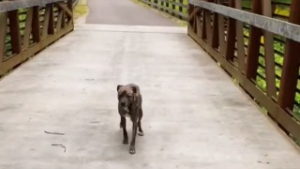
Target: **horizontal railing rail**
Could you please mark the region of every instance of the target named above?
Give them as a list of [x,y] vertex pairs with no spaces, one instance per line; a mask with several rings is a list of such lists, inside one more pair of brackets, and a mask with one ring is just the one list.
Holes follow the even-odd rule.
[[183,20],[187,20],[188,16],[188,0],[138,0],[145,3],[152,7],[156,8],[167,13],[176,17]]
[[37,6],[43,7],[47,4],[57,2],[63,1],[61,0],[27,0],[17,1],[11,0],[9,1],[5,1],[1,2],[0,8],[0,12],[6,12],[19,9],[20,8],[27,8],[35,6]]
[[257,14],[232,8],[225,6],[213,3],[205,2],[206,1],[193,0],[189,0],[190,4],[203,8],[201,9],[206,9],[226,16],[251,25],[271,32],[299,42],[300,42],[300,25],[295,24],[287,22]]
[[[299,67],[300,59],[299,51],[300,47],[300,0],[292,0],[291,4],[279,2],[271,0],[253,0],[249,1],[239,0],[189,0],[188,34],[215,60],[220,63],[221,67],[233,78],[237,81],[240,86],[268,113],[268,115],[294,139],[300,142],[300,122],[299,103],[300,97],[299,93],[300,89]],[[275,12],[282,9],[288,10],[288,18],[280,21],[283,15]],[[244,5],[250,3],[247,10]]]
[[9,71],[37,53],[74,29],[73,16],[73,0],[23,0],[21,1],[4,1],[0,2],[0,77]]

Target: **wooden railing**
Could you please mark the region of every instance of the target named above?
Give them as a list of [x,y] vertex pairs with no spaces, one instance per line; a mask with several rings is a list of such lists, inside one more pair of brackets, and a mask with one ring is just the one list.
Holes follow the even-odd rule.
[[188,0],[138,0],[145,3],[154,8],[156,8],[160,10],[170,14],[178,18],[183,20],[187,20],[188,16]]
[[[208,2],[199,0],[189,0],[189,19],[188,34],[215,60],[221,65],[231,77],[235,79],[238,83],[259,105],[265,109],[269,116],[273,119],[295,140],[300,141],[300,118],[295,98],[299,89],[299,81],[300,45],[300,17],[299,13],[300,9],[300,0],[291,0],[288,22],[277,19],[273,13],[274,7],[271,0],[252,0],[250,11],[242,10],[243,5],[241,0],[222,0],[209,0]],[[262,77],[262,69],[264,73],[265,88],[261,86],[258,79]],[[283,44],[281,53],[275,47],[279,43]],[[249,34],[245,36],[246,28],[249,30]],[[279,59],[282,63],[277,63]]]
[[7,72],[20,64],[63,36],[65,35],[74,29],[72,8],[72,0],[63,1],[65,0],[25,0],[21,1],[6,1],[0,2],[0,76],[4,75]]

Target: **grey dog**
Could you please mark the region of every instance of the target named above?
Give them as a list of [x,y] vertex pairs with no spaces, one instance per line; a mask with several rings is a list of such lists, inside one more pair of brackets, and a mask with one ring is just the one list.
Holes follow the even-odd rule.
[[118,110],[121,117],[120,126],[123,130],[123,144],[128,144],[128,135],[126,129],[126,117],[130,118],[133,124],[132,129],[132,136],[129,151],[130,154],[135,154],[136,150],[135,149],[135,142],[137,131],[138,128],[138,135],[142,136],[144,135],[143,130],[141,126],[141,120],[143,116],[142,103],[142,97],[140,89],[138,85],[134,84],[120,85],[121,84],[117,85],[118,99]]

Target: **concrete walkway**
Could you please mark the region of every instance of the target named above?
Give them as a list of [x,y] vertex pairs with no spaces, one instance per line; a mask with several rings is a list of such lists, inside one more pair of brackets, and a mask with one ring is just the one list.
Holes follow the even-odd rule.
[[176,26],[176,23],[167,18],[152,10],[147,10],[146,8],[136,4],[131,0],[88,0],[88,5],[90,11],[86,19],[86,23],[93,24],[106,24],[129,25],[138,25],[159,26]]
[[[300,163],[300,151],[294,147],[282,132],[276,128],[226,75],[205,52],[200,49],[185,33],[185,28],[165,27],[149,27],[94,25],[77,25],[76,30],[39,54],[32,60],[24,64],[0,82],[0,169],[139,169],[143,168],[156,169],[192,169],[299,169]],[[119,116],[117,110],[117,95],[116,88],[117,84],[123,84],[133,82],[140,85],[144,98],[144,114],[143,125],[145,133],[145,137],[137,137],[137,153],[133,155],[128,154],[129,146],[122,144],[122,132],[119,127]],[[46,132],[57,132],[65,135],[50,134]],[[128,123],[129,130],[132,124]]]

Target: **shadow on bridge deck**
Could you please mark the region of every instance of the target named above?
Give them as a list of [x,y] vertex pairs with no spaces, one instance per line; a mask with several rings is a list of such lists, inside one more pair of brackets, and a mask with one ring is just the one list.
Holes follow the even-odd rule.
[[[0,120],[0,168],[20,168],[24,169],[43,168],[87,168],[123,169],[144,168],[190,168],[213,169],[223,168],[238,169],[298,169],[300,165],[300,153],[277,128],[259,110],[215,63],[215,62],[188,37],[184,28],[168,27],[151,27],[119,26],[77,25],[75,31],[71,33],[7,76],[0,82]],[[122,133],[119,127],[119,117],[117,111],[117,104],[116,85],[133,82],[140,85],[144,98],[144,110],[145,114],[143,124],[146,136],[137,138],[137,153],[133,156],[128,153],[128,146],[122,144]],[[44,131],[64,133],[64,135],[48,135]],[[63,148],[51,144],[62,144],[66,149],[65,153]]]

